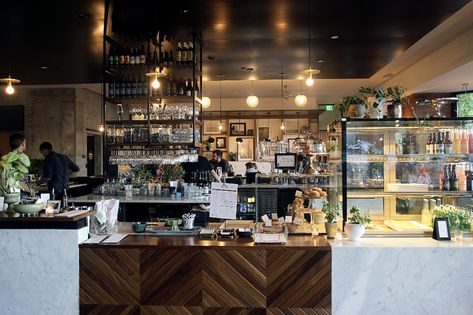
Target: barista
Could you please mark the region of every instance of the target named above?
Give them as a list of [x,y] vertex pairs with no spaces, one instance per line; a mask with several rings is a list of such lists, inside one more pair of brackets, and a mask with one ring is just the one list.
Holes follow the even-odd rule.
[[220,182],[221,182],[217,174],[213,169],[212,165],[210,163],[207,158],[204,157],[199,155],[198,157],[198,161],[196,162],[186,162],[181,164],[185,172],[184,178],[185,182],[189,183],[191,181],[192,173],[195,172],[206,172],[206,171],[210,172],[215,181]]

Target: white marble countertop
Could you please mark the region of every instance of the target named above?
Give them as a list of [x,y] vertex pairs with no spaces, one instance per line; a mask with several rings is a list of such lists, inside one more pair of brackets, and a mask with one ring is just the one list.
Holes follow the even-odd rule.
[[462,240],[440,241],[427,237],[372,237],[374,238],[366,237],[362,238],[358,241],[351,241],[346,238],[342,240],[329,240],[332,249],[343,248],[415,248],[413,247],[422,248],[469,248],[473,247],[473,238],[463,238]]
[[92,194],[82,196],[68,199],[70,203],[92,203],[103,200],[112,199],[118,199],[122,203],[150,203],[157,204],[155,203],[166,204],[206,204],[210,203],[210,197],[192,198],[179,198],[179,199],[168,197],[151,197],[135,196],[131,197],[121,196],[112,196]]

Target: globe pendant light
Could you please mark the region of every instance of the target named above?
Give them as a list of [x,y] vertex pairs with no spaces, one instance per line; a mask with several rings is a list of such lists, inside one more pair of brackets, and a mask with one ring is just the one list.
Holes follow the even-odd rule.
[[[258,105],[259,101],[258,97],[254,95],[251,95],[247,97],[246,101],[247,105],[251,108],[255,108]],[[253,90],[254,92],[253,85],[253,81],[255,80],[251,80],[251,85],[252,93],[254,93]]]
[[9,74],[8,78],[1,78],[0,81],[1,82],[7,83],[7,85],[5,89],[5,92],[9,95],[11,95],[15,93],[15,90],[13,86],[14,83],[20,83],[20,80],[12,78],[11,77]]
[[[306,95],[302,94],[298,94],[295,98],[295,105],[299,107],[304,107],[307,103],[307,99]],[[300,87],[301,89],[301,80],[299,80]]]
[[[204,96],[202,97],[201,102],[201,104],[203,109],[208,109],[210,107],[211,103],[211,101],[209,97]],[[204,90],[204,86],[203,86],[202,90]],[[202,95],[203,95],[203,91],[202,93]],[[202,84],[204,85],[204,83]]]

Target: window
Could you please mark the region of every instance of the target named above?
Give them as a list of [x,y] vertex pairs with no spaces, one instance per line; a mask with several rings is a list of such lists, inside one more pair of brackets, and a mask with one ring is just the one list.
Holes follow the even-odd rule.
[[460,117],[473,117],[473,92],[469,92],[465,93],[457,94],[459,100],[457,104],[457,116]]

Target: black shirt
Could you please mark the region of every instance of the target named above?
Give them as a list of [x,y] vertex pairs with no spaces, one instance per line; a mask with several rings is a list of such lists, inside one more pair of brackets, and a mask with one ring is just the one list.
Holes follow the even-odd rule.
[[64,168],[60,156],[53,151],[50,151],[44,160],[43,167],[43,177],[49,178],[47,183],[48,189],[51,192],[54,187],[55,193],[64,193],[64,182],[68,178],[64,179]]
[[60,159],[62,164],[63,170],[63,178],[64,180],[63,185],[65,189],[69,189],[69,170],[72,172],[79,172],[80,170],[79,166],[69,159],[68,156],[62,154],[56,153],[56,154]]
[[212,170],[212,166],[208,160],[208,159],[202,156],[198,156],[198,161],[196,162],[186,162],[181,164],[185,172],[184,179],[185,182],[190,182],[192,174],[192,172],[205,171],[210,171]]
[[217,170],[217,167],[221,167],[222,169],[222,173],[224,173],[228,174],[229,168],[229,164],[227,160],[223,159],[219,160],[221,161],[213,160],[210,161],[215,171]]

